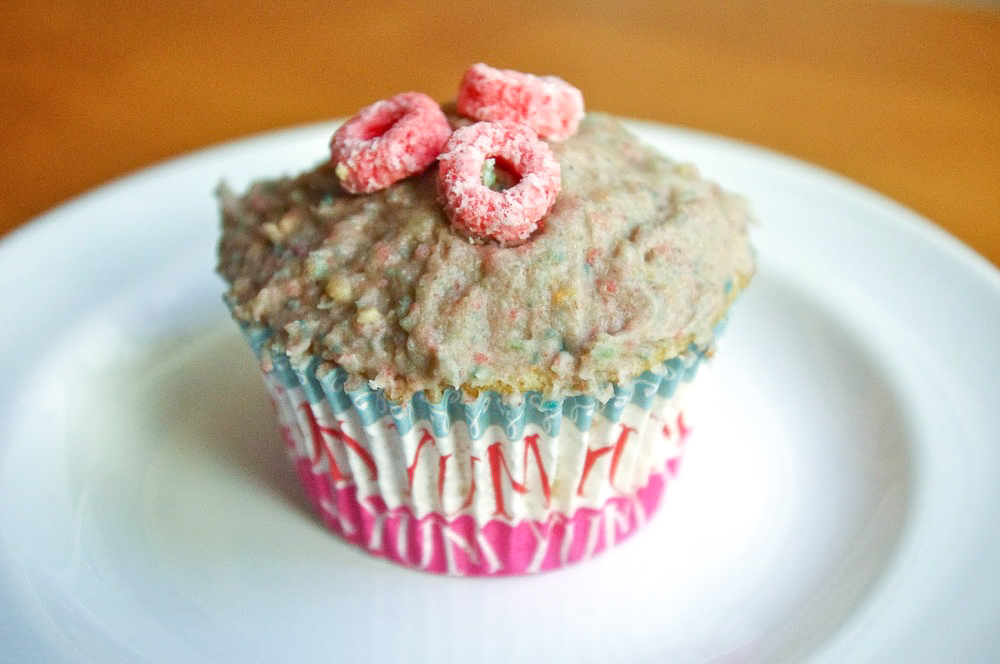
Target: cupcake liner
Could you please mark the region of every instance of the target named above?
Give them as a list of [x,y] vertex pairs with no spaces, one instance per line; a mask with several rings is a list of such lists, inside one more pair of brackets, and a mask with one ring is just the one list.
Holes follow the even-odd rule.
[[587,395],[553,399],[532,391],[515,400],[489,391],[472,400],[449,388],[436,403],[419,393],[405,403],[390,402],[378,389],[345,390],[346,373],[342,368],[321,369],[318,359],[294,368],[283,355],[267,351],[268,329],[243,325],[243,332],[261,363],[265,384],[274,404],[286,444],[311,503],[324,522],[346,540],[372,553],[419,570],[461,576],[495,576],[541,572],[584,560],[629,536],[651,516],[677,470],[688,430],[682,410],[684,395],[705,354],[696,347],[643,374],[627,385],[615,387],[606,403]]

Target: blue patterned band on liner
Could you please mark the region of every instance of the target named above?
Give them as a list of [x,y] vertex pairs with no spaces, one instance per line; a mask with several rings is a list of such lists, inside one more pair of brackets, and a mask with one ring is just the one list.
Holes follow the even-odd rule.
[[[438,402],[432,402],[421,392],[403,404],[386,399],[382,390],[369,387],[346,391],[347,372],[339,366],[317,377],[318,358],[313,358],[305,367],[293,367],[285,356],[279,353],[271,354],[271,374],[287,387],[301,387],[311,403],[326,401],[336,416],[353,409],[366,427],[389,414],[401,436],[407,434],[417,422],[430,425],[435,435],[447,435],[453,422],[464,422],[472,439],[479,439],[490,426],[500,426],[510,439],[522,437],[526,425],[535,425],[551,436],[558,435],[564,418],[581,431],[587,431],[595,414],[599,412],[610,422],[619,421],[626,406],[631,404],[648,411],[656,397],[670,398],[681,383],[692,380],[705,356],[705,351],[692,345],[684,355],[671,358],[652,370],[645,371],[629,385],[614,385],[612,395],[606,404],[589,395],[568,396],[561,399],[550,398],[537,391],[528,391],[518,404],[513,404],[501,394],[491,391],[484,392],[474,399],[464,398],[460,390],[447,388]],[[244,324],[240,327],[258,359],[262,356],[271,333],[268,329]]]

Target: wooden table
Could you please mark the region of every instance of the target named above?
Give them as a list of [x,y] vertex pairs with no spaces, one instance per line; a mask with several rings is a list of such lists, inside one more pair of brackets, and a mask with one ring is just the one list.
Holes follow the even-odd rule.
[[283,4],[232,1],[159,3],[155,2],[43,3],[9,0],[0,7],[0,140],[3,162],[0,232],[8,232],[46,209],[129,171],[209,144],[263,130],[350,114],[372,100],[416,88],[442,100],[452,98],[460,73],[473,61],[565,77],[583,90],[590,108],[724,134],[803,158],[864,183],[929,217],[1000,266],[1000,11],[924,4],[816,0],[734,1],[707,3],[637,1],[523,2],[468,0],[458,3],[303,0]]

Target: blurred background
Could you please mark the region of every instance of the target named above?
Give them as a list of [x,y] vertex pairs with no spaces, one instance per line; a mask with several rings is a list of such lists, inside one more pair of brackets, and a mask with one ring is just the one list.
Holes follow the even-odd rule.
[[350,115],[362,106],[404,90],[419,89],[443,101],[453,97],[462,71],[473,62],[561,76],[582,89],[589,108],[721,134],[799,157],[850,177],[905,204],[949,230],[998,266],[1000,259],[1000,3],[784,0],[699,2],[650,0],[506,2],[467,0],[461,3],[301,0],[294,2],[33,2],[6,0],[0,7],[0,125],[5,193],[0,198],[0,233],[6,233],[61,202],[140,167],[214,143],[280,127]]

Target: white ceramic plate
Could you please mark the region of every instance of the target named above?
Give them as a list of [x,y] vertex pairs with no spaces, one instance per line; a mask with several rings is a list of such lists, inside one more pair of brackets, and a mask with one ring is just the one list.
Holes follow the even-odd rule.
[[645,124],[635,129],[674,156],[694,161],[728,187],[749,194],[762,223],[754,233],[761,257],[759,276],[736,310],[706,389],[685,469],[653,524],[618,549],[580,566],[539,577],[485,580],[449,579],[412,572],[366,556],[329,535],[310,513],[287,464],[251,358],[220,302],[221,283],[213,274],[216,211],[211,189],[222,176],[239,187],[255,176],[297,171],[322,158],[332,126],[302,128],[211,149],[129,177],[55,210],[0,244],[3,342],[0,378],[0,656],[22,661],[670,662],[958,662],[1000,660],[1000,277],[992,267],[927,222],[888,200],[806,164],[714,137]]

